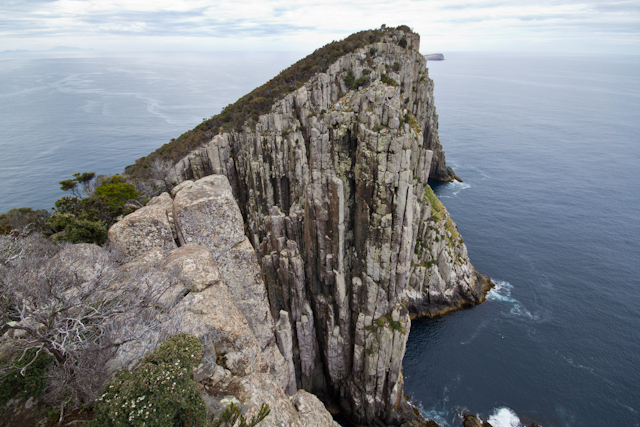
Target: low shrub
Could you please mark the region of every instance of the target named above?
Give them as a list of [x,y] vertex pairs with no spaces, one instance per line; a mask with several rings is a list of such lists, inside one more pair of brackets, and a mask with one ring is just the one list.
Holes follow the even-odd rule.
[[[352,71],[349,71],[345,77],[344,82],[347,88],[355,90],[362,86],[366,86],[370,82],[370,78],[368,76],[364,75],[356,80]],[[370,74],[370,69],[369,72]]]
[[23,356],[22,351],[13,361],[13,363],[6,362],[0,381],[0,405],[4,405],[9,400],[13,398],[27,398],[32,397],[37,398],[41,395],[45,385],[45,379],[44,375],[47,368],[51,361],[51,357],[45,352],[41,351],[36,355],[36,349],[28,349]]
[[398,86],[398,83],[392,78],[388,76],[384,73],[382,73],[381,76],[380,80],[385,84],[391,86]]
[[0,234],[8,234],[14,230],[22,230],[27,227],[32,231],[42,232],[46,229],[45,224],[50,215],[47,211],[42,209],[34,210],[28,207],[23,207],[21,208],[14,208],[0,215]]
[[248,422],[245,417],[234,403],[227,406],[220,416],[216,419],[212,420],[210,424],[211,427],[253,427],[269,415],[270,410],[267,404],[263,403],[258,413],[251,418]]
[[[74,196],[65,196],[55,202],[55,210],[45,223],[46,227],[45,234],[55,234],[54,241],[66,241],[74,243],[87,243],[104,244],[107,238],[107,230],[117,219],[121,215],[125,215],[142,206],[142,202],[137,200],[140,196],[133,185],[125,177],[118,175],[97,177],[96,184],[92,184],[95,174],[86,172],[73,174],[75,178],[64,180],[59,182],[63,191],[71,191]],[[79,184],[83,184],[86,197],[82,198],[82,193],[79,189]]]
[[154,352],[143,359],[138,369],[133,372],[122,370],[117,372],[114,380],[108,384],[94,405],[95,415],[90,425],[94,427],[136,426],[155,427],[178,427],[203,425],[206,420],[206,412],[201,392],[191,378],[193,367],[198,365],[202,359],[200,342],[196,337],[186,334],[178,334],[166,340]]
[[425,196],[429,202],[432,216],[434,216],[439,220],[441,220],[441,214],[444,210],[444,207],[435,194],[432,189],[428,184],[425,184]]

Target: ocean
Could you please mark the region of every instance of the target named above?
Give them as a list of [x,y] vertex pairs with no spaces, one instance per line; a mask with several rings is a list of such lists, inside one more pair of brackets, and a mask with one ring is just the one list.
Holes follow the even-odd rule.
[[[474,266],[497,283],[484,304],[432,320],[414,320],[404,361],[405,390],[426,415],[445,426],[459,426],[462,412],[478,414],[499,427],[535,422],[547,426],[640,426],[640,160],[640,56],[584,56],[445,52],[446,61],[429,61],[430,76],[434,79],[440,136],[449,163],[464,182],[431,184],[459,227]],[[105,57],[97,53],[49,56],[0,55],[0,147],[2,154],[0,212],[20,206],[48,209],[62,195],[57,182],[83,170],[111,175],[214,114],[302,57],[305,53],[171,53]]]

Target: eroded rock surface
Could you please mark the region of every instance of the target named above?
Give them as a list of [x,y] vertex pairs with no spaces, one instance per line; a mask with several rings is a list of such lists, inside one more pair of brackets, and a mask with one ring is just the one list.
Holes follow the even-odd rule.
[[[144,353],[152,350],[159,340],[180,331],[196,335],[204,345],[204,359],[209,361],[209,374],[213,375],[217,359],[232,375],[243,376],[258,372],[269,372],[280,387],[293,394],[297,389],[291,386],[291,365],[282,355],[276,343],[275,323],[269,309],[266,289],[255,252],[245,236],[242,217],[226,176],[212,176],[193,182],[184,182],[172,191],[173,198],[166,193],[151,200],[148,205],[112,226],[109,237],[112,244],[123,249],[132,258],[118,271],[117,280],[130,282],[144,291],[157,307],[161,328],[146,334],[141,339],[128,343],[121,348],[110,364],[112,370],[133,365]],[[172,236],[173,249],[167,251],[166,239],[142,239],[141,235],[154,235],[158,223],[151,221],[137,221],[157,213],[159,205],[166,214],[166,229],[175,231]],[[137,227],[129,227],[134,222]]]
[[[244,130],[221,133],[177,163],[170,178],[180,183],[177,188],[194,186],[191,182],[213,174],[226,176],[241,210],[249,240],[259,254],[267,290],[271,319],[278,319],[277,333],[279,349],[295,373],[296,387],[318,394],[329,393],[353,421],[365,424],[382,423],[400,425],[409,417],[403,391],[402,362],[412,317],[436,315],[483,300],[485,284],[468,260],[466,248],[447,212],[435,199],[429,199],[427,179],[453,180],[456,174],[447,166],[438,136],[438,124],[433,97],[433,82],[429,79],[424,57],[418,53],[419,36],[394,30],[385,41],[348,54],[273,105],[269,114],[261,115],[255,125],[246,125]],[[235,281],[248,284],[242,298],[229,286],[235,302],[245,298],[248,307],[264,297],[256,292],[258,280],[250,277]],[[370,78],[371,82],[353,90],[344,83],[347,76]],[[220,263],[221,274],[230,279],[246,264],[237,262],[227,267]],[[398,44],[403,35],[413,49],[402,48]],[[259,320],[264,314],[261,306],[251,317]],[[196,241],[210,248],[207,237]]]

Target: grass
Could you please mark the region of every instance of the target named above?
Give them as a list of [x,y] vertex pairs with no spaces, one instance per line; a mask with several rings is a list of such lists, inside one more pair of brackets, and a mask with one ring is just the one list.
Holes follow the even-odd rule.
[[425,196],[430,203],[431,211],[432,216],[436,217],[440,222],[442,219],[442,214],[445,210],[444,206],[439,200],[433,191],[431,187],[427,184],[425,184]]

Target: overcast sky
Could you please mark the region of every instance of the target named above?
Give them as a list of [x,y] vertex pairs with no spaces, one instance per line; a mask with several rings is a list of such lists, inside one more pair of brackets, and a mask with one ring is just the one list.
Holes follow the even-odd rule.
[[592,0],[539,0],[535,1],[485,0],[438,0],[420,1],[400,0],[310,1],[304,3],[280,0],[217,1],[213,0],[0,0],[0,50],[25,49],[39,50],[61,45],[85,48],[123,50],[284,50],[311,51],[333,40],[338,40],[356,31],[380,27],[383,23],[389,26],[408,25],[422,36],[421,49],[422,53],[457,51],[542,51],[592,53],[619,53],[640,54],[640,1]]

